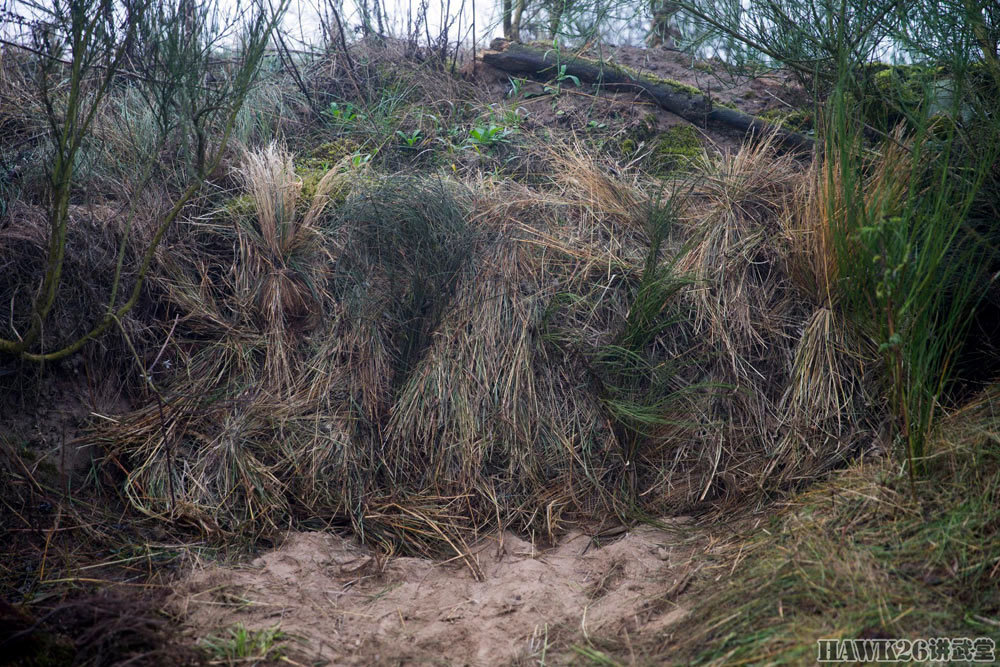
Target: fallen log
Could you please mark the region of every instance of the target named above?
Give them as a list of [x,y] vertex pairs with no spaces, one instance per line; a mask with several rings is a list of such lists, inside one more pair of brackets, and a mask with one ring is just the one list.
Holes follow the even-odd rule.
[[762,136],[774,132],[780,145],[787,149],[801,151],[813,151],[814,141],[804,135],[786,130],[772,123],[742,112],[713,104],[711,98],[697,89],[668,81],[634,73],[621,67],[555,51],[538,49],[521,43],[496,43],[500,49],[483,53],[482,58],[484,62],[505,72],[538,76],[559,75],[576,77],[582,82],[596,84],[604,87],[638,89],[661,107],[693,123],[704,126],[711,121],[749,133]]

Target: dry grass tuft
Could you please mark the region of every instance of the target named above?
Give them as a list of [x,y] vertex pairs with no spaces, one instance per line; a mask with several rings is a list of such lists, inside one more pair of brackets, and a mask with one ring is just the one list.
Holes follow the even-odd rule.
[[697,180],[688,218],[692,230],[693,246],[681,264],[699,283],[691,289],[691,297],[696,307],[696,325],[720,344],[736,374],[748,375],[754,372],[743,363],[785,335],[792,303],[780,297],[787,295],[785,251],[778,221],[780,212],[786,207],[800,176],[798,166],[792,156],[778,156],[771,142],[764,141],[744,148],[734,156],[709,164]]
[[321,292],[326,270],[325,263],[329,256],[325,251],[317,221],[326,207],[341,171],[336,167],[325,174],[318,184],[314,198],[303,213],[300,201],[302,183],[295,174],[291,153],[272,142],[260,150],[247,152],[237,174],[253,202],[256,215],[240,221],[236,228],[239,244],[239,270],[233,273],[235,294],[248,295],[268,338],[269,364],[266,372],[276,386],[290,387],[293,383],[292,363],[287,354],[290,342],[287,338],[295,333],[296,325],[320,310]]
[[729,388],[714,400],[708,415],[714,427],[703,432],[703,441],[691,451],[690,465],[709,471],[695,492],[699,500],[721,493],[737,495],[809,479],[855,451],[868,432],[866,414],[858,406],[858,351],[849,344],[842,325],[824,301],[814,301],[815,291],[802,290],[799,259],[800,236],[790,241],[788,213],[813,191],[803,186],[802,170],[791,156],[778,156],[770,140],[744,147],[737,155],[702,167],[684,215],[692,247],[678,265],[695,280],[687,292],[697,333],[711,344],[707,373],[712,382]]
[[465,185],[441,179],[398,176],[359,179],[345,162],[324,177],[312,202],[304,202],[289,154],[273,144],[246,156],[238,176],[246,195],[189,223],[155,278],[178,325],[168,348],[175,371],[160,374],[159,399],[96,432],[128,474],[126,488],[133,503],[152,515],[197,521],[208,531],[274,527],[292,517],[349,523],[362,538],[386,549],[422,553],[465,552],[465,543],[482,530],[503,527],[552,538],[575,522],[602,515],[663,514],[709,500],[739,497],[807,478],[846,451],[831,440],[811,457],[796,458],[817,427],[812,410],[845,433],[860,430],[861,415],[840,415],[854,377],[837,370],[849,348],[832,315],[806,300],[791,282],[780,217],[800,178],[791,160],[777,157],[766,144],[707,165],[690,185],[674,185],[671,193],[631,175],[613,176],[579,146],[558,146],[543,158],[552,168],[549,182],[531,186],[477,174]]

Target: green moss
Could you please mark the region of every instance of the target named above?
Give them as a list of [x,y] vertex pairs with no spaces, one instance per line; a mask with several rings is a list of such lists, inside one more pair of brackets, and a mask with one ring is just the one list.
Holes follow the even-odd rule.
[[[308,207],[311,203],[319,183],[329,170],[334,167],[346,157],[358,153],[360,146],[357,142],[349,139],[340,139],[321,144],[311,151],[304,157],[299,157],[294,160],[295,174],[301,182],[301,186],[298,201],[298,207]],[[217,215],[226,220],[244,220],[256,217],[257,213],[256,203],[250,194],[241,194],[226,201],[217,211]]]
[[958,130],[958,124],[952,116],[943,113],[934,115],[929,118],[928,130],[929,136],[933,139],[940,141],[947,141],[949,137],[954,136]]
[[918,105],[923,101],[926,87],[931,85],[940,73],[940,68],[915,65],[899,65],[880,70],[874,74],[872,79],[877,94],[890,98],[904,105]]
[[251,195],[247,194],[243,194],[234,197],[227,201],[219,210],[219,215],[227,220],[231,220],[244,219],[256,215],[256,205]]
[[671,79],[663,78],[647,73],[641,73],[634,69],[623,65],[607,63],[602,64],[595,62],[594,64],[616,72],[632,79],[645,79],[654,84],[667,87],[676,92],[686,94],[690,96],[701,96],[705,94],[702,91],[695,87]]
[[342,138],[333,141],[322,143],[309,153],[308,157],[300,158],[295,161],[296,172],[302,182],[299,200],[299,206],[309,206],[315,194],[317,186],[326,173],[346,157],[358,153],[361,147],[357,141],[347,138]]
[[316,193],[317,187],[320,181],[329,170],[327,169],[298,169],[297,174],[301,180],[302,184],[298,201],[299,206],[309,206]]
[[780,108],[768,111],[760,114],[760,118],[779,125],[785,129],[795,132],[808,132],[815,129],[815,119],[814,114],[811,110],[801,109],[789,110]]
[[678,82],[674,80],[666,79],[661,79],[657,77],[656,81],[662,85],[665,85],[671,88],[676,92],[685,93],[692,96],[699,96],[703,95],[702,91],[695,87]]
[[700,136],[694,127],[688,124],[674,125],[655,139],[652,150],[647,158],[646,167],[653,174],[664,176],[687,167],[694,158],[702,154],[703,148]]
[[648,113],[636,124],[631,126],[619,145],[622,155],[626,158],[631,158],[640,150],[643,145],[651,141],[656,135],[658,130],[659,120],[656,114],[652,113]]
[[694,157],[700,156],[703,149],[701,138],[694,126],[687,124],[675,125],[662,132],[658,132],[659,118],[654,114],[648,114],[629,131],[619,145],[622,156],[629,159],[648,151],[645,161],[645,167],[651,173],[662,176],[686,167]]
[[686,94],[690,96],[702,96],[704,93],[697,88],[671,79],[662,78],[652,75],[645,75],[645,78],[658,85],[665,86],[671,89],[675,92]]
[[941,92],[937,83],[943,72],[942,68],[922,65],[902,65],[890,66],[878,63],[867,66],[863,72],[869,84],[862,92],[863,96],[860,101],[854,100],[867,123],[884,132],[889,132],[901,122],[907,122],[917,114],[928,100],[928,92],[933,105],[936,96]]
[[357,141],[347,138],[343,138],[321,144],[311,151],[307,157],[297,159],[295,163],[296,169],[300,171],[318,170],[324,173],[346,156],[354,154],[360,149],[360,145]]

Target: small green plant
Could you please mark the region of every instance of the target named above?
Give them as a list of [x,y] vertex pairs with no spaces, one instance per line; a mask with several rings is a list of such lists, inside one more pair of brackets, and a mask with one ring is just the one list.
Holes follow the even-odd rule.
[[358,152],[352,155],[351,166],[356,169],[365,165],[369,163],[372,157],[372,153],[366,153]]
[[508,81],[510,82],[510,89],[507,95],[510,98],[518,98],[522,97],[525,80],[521,78],[516,78],[508,77]]
[[490,149],[506,141],[512,130],[502,125],[491,122],[490,123],[478,124],[471,128],[469,132],[467,147],[472,149],[478,152],[484,149]]
[[343,103],[332,102],[324,112],[324,115],[329,122],[336,126],[346,126],[351,124],[360,119],[359,111],[353,103],[349,102]]
[[581,81],[577,76],[568,74],[566,72],[567,66],[564,64],[560,65],[559,72],[556,78],[556,83],[561,84],[566,81],[570,81],[577,87],[581,87]]
[[561,93],[563,84],[568,81],[573,83],[577,87],[581,87],[581,81],[577,76],[566,73],[566,65],[559,65],[558,73],[554,79],[555,85],[553,86],[545,86],[545,92],[558,96]]
[[409,148],[414,148],[423,142],[424,137],[420,129],[418,128],[410,132],[404,132],[401,130],[397,130],[396,134],[404,143]]
[[278,625],[260,630],[252,630],[239,623],[218,635],[211,635],[200,640],[198,644],[208,655],[210,659],[224,664],[253,663],[280,659],[282,652],[281,644],[287,637]]

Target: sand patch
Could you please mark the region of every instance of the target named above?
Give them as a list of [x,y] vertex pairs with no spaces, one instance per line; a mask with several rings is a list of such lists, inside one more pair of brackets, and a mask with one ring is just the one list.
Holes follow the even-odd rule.
[[295,651],[305,658],[337,664],[419,664],[482,665],[506,664],[539,655],[558,638],[578,637],[582,643],[590,633],[610,636],[661,633],[686,613],[673,599],[682,592],[692,572],[692,547],[684,524],[675,520],[665,529],[642,526],[618,536],[596,540],[583,533],[569,533],[554,548],[542,549],[511,534],[487,538],[472,548],[469,558],[440,563],[418,558],[396,558],[384,561],[346,538],[326,533],[291,533],[279,548],[238,569],[210,567],[193,572],[179,587],[174,603],[184,613],[193,632],[201,636],[238,622],[252,628],[272,627],[279,622],[284,631],[299,638]]

